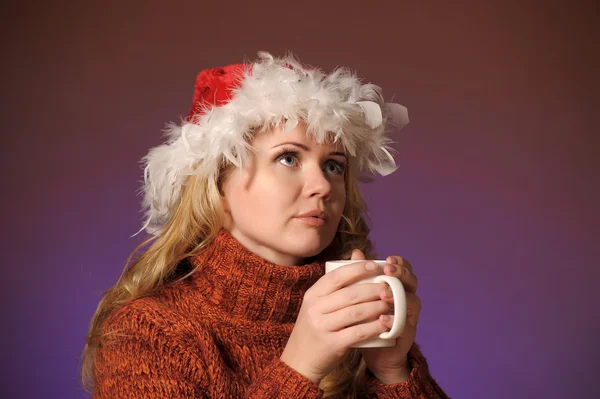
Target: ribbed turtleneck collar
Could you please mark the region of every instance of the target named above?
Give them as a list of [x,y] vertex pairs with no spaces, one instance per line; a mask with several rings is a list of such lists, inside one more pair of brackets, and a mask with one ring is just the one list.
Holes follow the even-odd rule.
[[324,263],[317,262],[300,266],[284,266],[269,262],[245,248],[227,230],[222,229],[212,243],[199,254],[190,260],[197,269],[192,277],[199,294],[231,317],[254,321],[260,321],[276,323],[286,323],[295,321],[299,312],[304,294],[324,273]]

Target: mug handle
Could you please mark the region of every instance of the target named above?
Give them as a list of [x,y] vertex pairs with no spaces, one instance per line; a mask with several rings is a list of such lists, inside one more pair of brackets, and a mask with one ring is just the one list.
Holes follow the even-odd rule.
[[384,282],[388,284],[392,290],[394,301],[394,321],[391,330],[380,334],[378,338],[385,339],[391,339],[399,337],[405,325],[406,319],[406,297],[404,287],[398,278],[385,275],[380,275],[374,278],[373,282],[377,283]]

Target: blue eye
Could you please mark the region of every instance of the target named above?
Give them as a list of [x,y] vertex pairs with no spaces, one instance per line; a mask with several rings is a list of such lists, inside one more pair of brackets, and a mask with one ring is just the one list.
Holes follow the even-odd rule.
[[340,175],[344,173],[345,169],[345,165],[346,164],[335,161],[332,160],[328,162],[326,166],[326,170],[328,173]]
[[[290,167],[295,167],[299,166],[300,154],[297,152],[290,151],[288,150],[276,156],[275,161],[285,166]],[[328,174],[333,175],[343,175],[345,171],[346,167],[346,163],[337,161],[329,158],[325,164],[323,171]]]
[[282,154],[277,157],[277,161],[286,166],[295,166],[296,160],[297,162],[297,157],[295,154],[291,153],[285,153],[283,154]]

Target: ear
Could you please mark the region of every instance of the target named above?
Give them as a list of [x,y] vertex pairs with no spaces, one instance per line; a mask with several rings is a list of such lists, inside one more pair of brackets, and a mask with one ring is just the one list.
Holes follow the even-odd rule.
[[233,219],[231,213],[231,209],[229,203],[229,202],[223,192],[221,192],[220,200],[222,205],[223,213],[223,227],[228,230],[231,230],[233,223]]
[[222,173],[218,180],[217,185],[221,203],[222,207],[225,212],[226,213],[230,213],[230,208],[229,203],[226,197],[225,191],[226,187],[227,174],[223,171]]
[[229,203],[226,197],[222,194],[220,197],[223,209],[226,213],[230,213],[230,208]]

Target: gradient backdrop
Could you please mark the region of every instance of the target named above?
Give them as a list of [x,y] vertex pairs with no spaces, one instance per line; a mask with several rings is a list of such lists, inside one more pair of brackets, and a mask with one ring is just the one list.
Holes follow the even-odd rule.
[[598,180],[599,5],[592,1],[366,2],[239,2],[122,1],[3,1],[0,29],[2,48],[3,208],[2,340],[2,398],[87,398],[78,384],[78,363],[88,324],[102,293],[114,283],[139,237],[129,238],[141,225],[138,190],[142,174],[138,161],[150,147],[160,144],[163,124],[188,112],[196,73],[203,68],[238,62],[262,49],[280,55],[290,49],[305,62],[330,70],[337,65],[349,65],[365,79],[383,86],[386,97],[408,106],[412,123],[396,137],[400,171],[364,187],[378,255],[400,254],[411,260],[419,277],[423,306],[418,336],[435,378],[452,398],[598,398],[600,311]]

